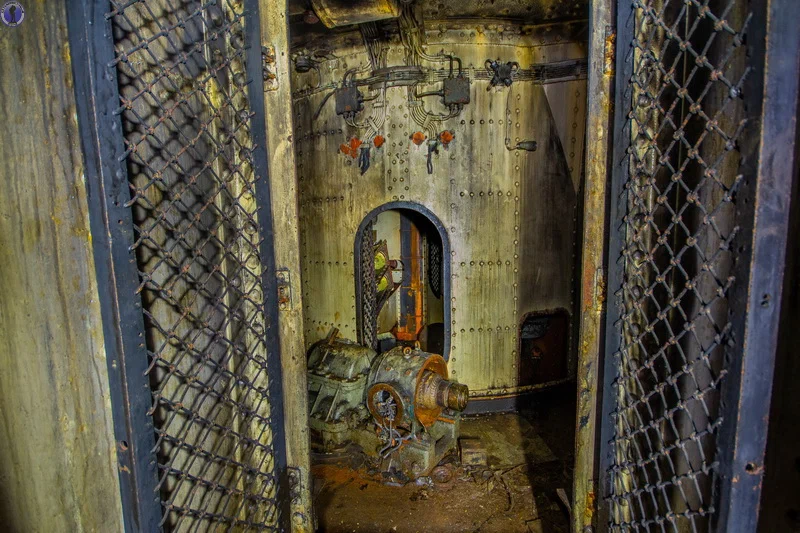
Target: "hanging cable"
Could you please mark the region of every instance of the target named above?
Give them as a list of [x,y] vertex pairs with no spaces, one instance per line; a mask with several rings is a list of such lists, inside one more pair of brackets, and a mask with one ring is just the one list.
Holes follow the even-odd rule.
[[[409,6],[404,6],[399,19],[401,43],[406,51],[406,63],[410,66],[419,66],[422,60],[430,62],[448,62],[450,67],[449,75],[452,79],[454,72],[454,64],[458,65],[458,77],[462,76],[463,72],[461,59],[451,54],[443,54],[431,55],[424,51],[420,42],[420,27]],[[426,110],[422,98],[429,96],[443,96],[443,90],[418,93],[415,89],[409,88],[409,97],[408,101],[411,118],[427,133],[429,138],[435,138],[441,126],[441,122],[455,117],[459,115],[464,106],[458,105],[448,106],[448,113],[434,113]]]

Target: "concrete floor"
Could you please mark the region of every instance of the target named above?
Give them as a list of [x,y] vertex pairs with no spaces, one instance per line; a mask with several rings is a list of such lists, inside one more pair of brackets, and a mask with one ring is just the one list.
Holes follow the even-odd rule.
[[560,388],[531,396],[519,413],[495,414],[467,418],[462,421],[462,437],[480,438],[487,451],[489,467],[468,469],[459,465],[455,455],[447,456],[431,479],[401,485],[388,480],[372,469],[363,455],[351,449],[339,454],[316,455],[313,468],[315,508],[321,532],[336,533],[431,532],[564,533],[568,531],[568,516],[555,491],[561,487],[571,494],[575,414],[574,387]]

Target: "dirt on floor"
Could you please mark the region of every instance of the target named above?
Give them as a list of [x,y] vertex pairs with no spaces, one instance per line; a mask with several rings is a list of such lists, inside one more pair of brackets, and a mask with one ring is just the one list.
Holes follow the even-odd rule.
[[536,395],[516,413],[492,414],[464,418],[461,435],[479,439],[487,451],[488,463],[486,467],[465,467],[459,464],[457,454],[448,455],[429,476],[415,481],[402,480],[377,470],[369,458],[354,447],[335,454],[315,455],[312,471],[314,479],[314,502],[320,532],[333,533],[357,532],[370,533],[397,532],[566,533],[569,529],[568,513],[558,494],[558,488],[571,495],[574,433],[574,389],[566,388]]

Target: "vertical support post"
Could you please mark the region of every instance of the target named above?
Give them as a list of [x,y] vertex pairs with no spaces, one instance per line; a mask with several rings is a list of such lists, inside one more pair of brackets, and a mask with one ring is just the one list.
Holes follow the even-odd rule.
[[743,173],[745,180],[737,198],[737,216],[743,229],[737,273],[738,286],[730,297],[736,343],[728,350],[729,373],[724,391],[724,420],[720,435],[718,457],[720,465],[718,526],[714,530],[728,532],[755,532],[757,528],[773,375],[777,347],[793,177],[797,174],[796,154],[798,83],[800,76],[800,38],[794,22],[800,17],[800,4],[792,0],[772,0],[759,7],[751,26],[753,30],[748,42],[756,62],[763,53],[763,67],[755,68],[746,95],[750,108],[761,106],[760,120],[752,120],[748,145],[743,151]]
[[609,178],[612,132],[613,87],[615,70],[616,33],[614,16],[616,0],[600,0],[592,3],[590,12],[589,67],[587,86],[588,101],[586,135],[586,167],[583,206],[583,239],[581,263],[581,290],[578,315],[579,319],[578,358],[577,374],[578,384],[576,441],[572,528],[577,533],[595,524],[594,515],[596,510],[597,478],[598,394],[604,325],[607,206],[607,189]]
[[614,123],[611,158],[609,162],[611,177],[608,195],[609,208],[608,239],[607,286],[609,291],[604,331],[604,357],[597,383],[601,384],[599,412],[600,436],[598,466],[599,485],[597,498],[598,508],[596,523],[603,529],[610,519],[610,509],[605,502],[611,491],[611,480],[605,477],[613,461],[611,443],[614,433],[612,414],[616,406],[616,391],[614,384],[617,374],[616,361],[613,355],[618,351],[621,340],[618,327],[622,303],[616,291],[623,285],[623,270],[622,253],[625,240],[625,227],[623,221],[627,200],[625,185],[629,177],[629,165],[628,152],[631,137],[630,122],[627,117],[631,107],[632,92],[629,85],[633,70],[633,55],[634,15],[630,1],[618,1],[616,8],[616,40],[615,52],[616,74],[614,94]]
[[272,446],[273,471],[277,488],[276,499],[277,511],[277,526],[280,531],[290,530],[291,503],[285,432],[283,376],[279,333],[278,296],[274,243],[274,232],[267,133],[260,15],[259,0],[245,0],[245,42],[247,47],[246,62],[251,117],[252,154],[253,166],[256,177],[255,189],[260,237],[260,257],[262,269],[262,286],[264,290],[262,309],[266,325],[265,332],[267,350],[266,365],[268,372],[268,391]]
[[151,414],[152,402],[147,374],[148,360],[141,300],[137,292],[139,280],[135,254],[131,247],[134,240],[134,229],[131,211],[127,204],[130,198],[119,105],[118,83],[115,69],[108,66],[114,60],[114,46],[110,21],[106,17],[110,4],[97,0],[68,0],[67,14],[76,98],[77,114],[85,167],[85,179],[101,309],[104,317],[103,330],[107,356],[114,427],[117,449],[121,495],[126,532],[159,532],[162,513],[156,485],[157,481],[154,432]]
[[303,304],[297,181],[296,176],[295,145],[292,139],[293,132],[291,99],[288,15],[287,2],[260,2],[259,9],[262,46],[270,46],[274,52],[273,72],[276,77],[265,93],[265,111],[269,121],[266,135],[270,174],[283,178],[271,180],[273,226],[280,229],[274,235],[274,250],[276,267],[287,270],[291,299],[278,314],[284,391],[288,391],[283,398],[284,418],[288,423],[285,428],[286,458],[289,472],[291,505],[291,528],[294,533],[311,532],[315,528],[311,498],[311,490],[306,355],[303,320]]

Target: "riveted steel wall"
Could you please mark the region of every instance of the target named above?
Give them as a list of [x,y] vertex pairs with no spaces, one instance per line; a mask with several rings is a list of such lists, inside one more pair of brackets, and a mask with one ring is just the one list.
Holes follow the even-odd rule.
[[[482,14],[474,19],[433,18],[453,6],[419,3],[425,14],[426,50],[451,52],[462,59],[464,77],[470,78],[470,102],[457,117],[431,122],[430,129],[452,132],[454,140],[431,156],[432,174],[427,171],[427,144],[418,145],[409,137],[423,128],[414,120],[416,105],[410,105],[407,87],[388,87],[384,95],[367,102],[354,127],[335,113],[335,98],[324,99],[352,68],[360,78],[369,76],[370,58],[359,30],[319,35],[302,26],[294,35],[293,55],[318,58],[320,68],[292,74],[294,125],[297,165],[306,337],[309,346],[327,335],[333,326],[350,339],[358,336],[360,305],[353,280],[358,268],[352,243],[361,223],[373,210],[403,202],[429,211],[440,220],[450,242],[450,250],[443,253],[443,276],[451,293],[444,305],[450,332],[445,349],[451,378],[469,385],[474,408],[542,387],[520,379],[521,360],[531,355],[520,353],[518,328],[527,313],[567,309],[574,321],[574,282],[580,210],[578,198],[582,187],[586,90],[586,21],[579,18],[584,8],[560,3],[552,18],[571,17],[573,21],[556,21],[531,15],[520,2],[507,3],[524,15],[517,20],[489,18],[493,7],[484,2],[464,2]],[[340,150],[356,137],[366,142],[365,131],[357,123],[368,120],[371,113],[384,119],[376,121],[385,144],[371,147],[371,166],[362,174],[356,160]],[[519,61],[521,68],[511,87],[488,89],[491,76],[484,64],[487,58]],[[386,49],[386,65],[404,65],[406,51],[397,27],[388,24],[381,28],[379,48]],[[419,91],[438,89],[449,68],[447,64],[424,62],[424,71],[431,82],[419,87]],[[539,143],[536,152],[514,150],[505,145],[528,140]],[[440,111],[441,103],[431,96],[425,109]],[[569,375],[575,374],[575,356],[567,354]],[[365,97],[381,92],[361,87]]]
[[[783,2],[761,3],[738,0],[711,1],[627,0],[618,2],[617,86],[609,254],[609,300],[601,445],[601,528],[616,531],[754,531],[763,461],[763,443],[775,346],[753,340],[774,338],[776,323],[763,323],[756,330],[750,324],[779,297],[782,264],[791,172],[766,166],[765,153],[782,144],[793,154],[794,126],[789,140],[767,137],[771,106],[782,106],[791,118],[796,101],[797,39],[772,52],[766,43],[785,39],[786,31],[769,29],[767,12]],[[789,95],[784,102],[764,97],[776,74],[767,69],[770,54],[787,55],[791,83],[782,82]],[[771,271],[772,287],[762,291],[756,287],[762,274]],[[762,238],[773,239],[772,257],[759,247]]]
[[92,222],[96,235],[109,235],[109,240],[95,247],[99,271],[109,285],[100,291],[106,313],[107,347],[112,371],[116,430],[121,450],[120,480],[128,530],[281,530],[286,522],[288,501],[277,314],[258,2],[161,0],[157,1],[72,2],[71,37],[81,50],[76,73],[83,146],[87,157],[87,184],[93,195]]

